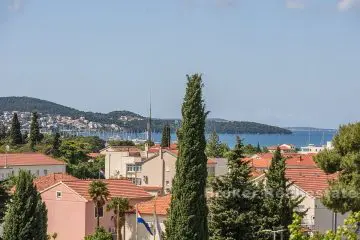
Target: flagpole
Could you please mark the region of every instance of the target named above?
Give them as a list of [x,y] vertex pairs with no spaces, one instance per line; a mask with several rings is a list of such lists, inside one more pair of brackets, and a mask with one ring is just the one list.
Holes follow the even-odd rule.
[[156,227],[157,221],[156,217],[157,219],[156,212],[156,204],[157,196],[156,194],[154,201],[154,240],[156,240],[156,234],[157,232]]
[[138,240],[138,208],[136,204],[136,220],[135,218],[136,223],[135,230],[136,228],[135,232],[136,230],[136,235],[135,236],[136,240]]

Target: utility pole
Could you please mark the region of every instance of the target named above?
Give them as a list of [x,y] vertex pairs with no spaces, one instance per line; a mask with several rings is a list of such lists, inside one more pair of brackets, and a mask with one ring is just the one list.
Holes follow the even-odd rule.
[[4,168],[7,168],[7,159],[8,155],[7,157],[9,150],[10,152],[10,146],[8,145],[6,145],[5,150],[5,164]]
[[337,212],[333,212],[333,226],[334,224],[333,228],[335,228],[333,230],[336,234],[337,230]]

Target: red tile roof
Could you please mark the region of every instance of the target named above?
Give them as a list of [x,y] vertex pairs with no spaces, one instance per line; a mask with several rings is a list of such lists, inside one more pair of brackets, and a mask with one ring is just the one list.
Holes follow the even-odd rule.
[[214,159],[210,159],[210,157],[207,161],[207,164],[217,164],[217,161]]
[[334,180],[337,176],[337,174],[332,174],[328,175],[318,168],[301,168],[297,169],[286,169],[286,177],[296,185],[313,197],[321,197],[326,189],[329,187],[329,180]]
[[162,187],[160,186],[140,186],[146,191],[158,191],[162,190]]
[[[288,154],[283,154],[283,157],[286,158],[286,163],[288,168],[315,168],[316,164],[314,160],[313,161],[314,154],[303,154],[292,153]],[[244,160],[248,161],[251,166],[255,168],[260,168],[265,169],[270,167],[273,154],[271,153],[266,153],[262,154],[257,154],[252,157],[246,158]]]
[[13,153],[9,154],[0,154],[0,167],[4,167],[5,165],[5,159],[7,159],[7,165],[10,166],[27,166],[48,165],[65,165],[65,163],[61,161],[55,159],[49,156],[43,154],[37,153]]
[[[104,180],[99,180],[105,182],[110,193],[110,197],[121,197],[131,199],[138,199],[143,198],[145,199],[153,197],[148,193],[141,187],[134,184],[130,181],[125,179],[108,179]],[[72,189],[87,200],[91,200],[88,191],[90,183],[95,180],[75,180],[73,181],[61,181],[66,185]]]
[[61,181],[75,180],[79,180],[77,178],[66,173],[53,173],[46,176],[39,177],[37,178],[33,181],[36,186],[38,191],[41,191]]
[[289,168],[292,167],[316,167],[316,164],[313,158],[314,156],[314,154],[300,154],[296,155],[293,155],[288,157],[286,161],[286,163]]
[[170,149],[174,150],[178,149],[178,145],[176,144],[170,144]]
[[154,213],[155,205],[156,207],[156,214],[159,215],[167,215],[167,211],[169,208],[171,200],[171,195],[166,195],[164,196],[155,198],[149,201],[137,204],[138,212],[139,210],[140,214],[152,214]]

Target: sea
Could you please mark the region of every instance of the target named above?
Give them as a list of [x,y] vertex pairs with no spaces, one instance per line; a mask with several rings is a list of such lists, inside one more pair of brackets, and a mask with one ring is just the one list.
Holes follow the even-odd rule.
[[[327,142],[332,140],[336,133],[336,131],[328,131],[330,130],[322,131],[317,130],[315,131],[295,131],[291,134],[286,135],[282,134],[218,134],[220,141],[229,145],[229,147],[233,147],[235,145],[237,136],[239,136],[243,140],[245,144],[251,144],[256,146],[258,143],[262,146],[270,146],[284,144],[292,144],[298,147],[306,146],[310,144],[319,145],[325,145]],[[118,138],[131,140],[132,139],[146,139],[145,134],[131,134],[128,133],[124,134],[116,135],[112,134],[113,137]],[[152,138],[155,143],[161,143],[161,133],[152,133]],[[176,134],[171,134],[172,141],[177,141]],[[108,139],[110,134],[106,134],[99,137],[106,139]],[[208,139],[209,134],[205,135]]]

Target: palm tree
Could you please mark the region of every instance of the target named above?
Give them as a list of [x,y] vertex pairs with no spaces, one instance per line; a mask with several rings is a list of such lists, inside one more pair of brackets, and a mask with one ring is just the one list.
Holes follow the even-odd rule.
[[109,211],[113,210],[114,213],[116,217],[115,219],[116,233],[116,240],[122,240],[121,229],[124,226],[125,222],[125,214],[130,208],[129,202],[128,199],[116,197],[114,198],[112,198],[110,202],[107,206],[107,211]]
[[110,194],[106,183],[102,181],[98,180],[91,182],[88,192],[94,203],[96,208],[97,216],[97,228],[101,227],[100,226],[100,209],[105,205],[108,198]]

